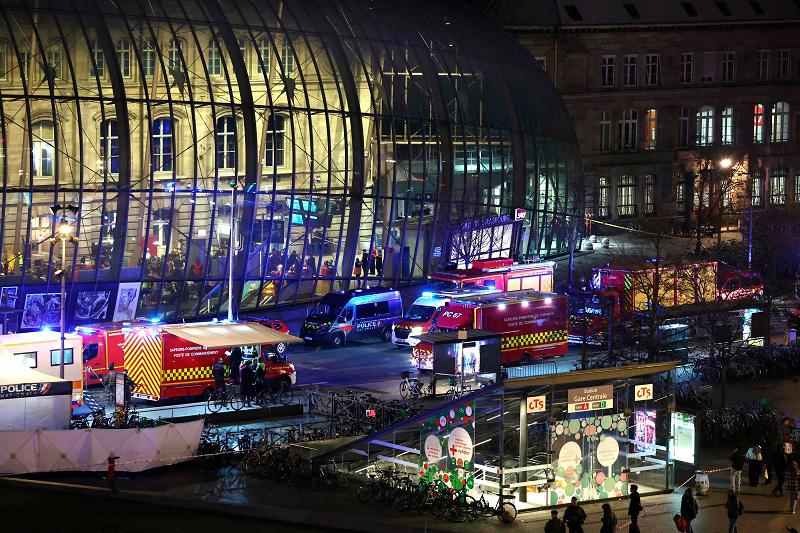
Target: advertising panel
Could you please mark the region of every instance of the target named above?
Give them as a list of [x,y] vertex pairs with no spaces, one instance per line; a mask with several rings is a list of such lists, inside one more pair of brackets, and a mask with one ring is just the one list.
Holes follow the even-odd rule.
[[695,444],[696,440],[695,423],[695,416],[685,413],[671,412],[671,433],[673,437],[673,442],[669,452],[672,460],[679,461],[691,464],[695,464]]
[[60,297],[60,293],[39,293],[26,295],[24,310],[20,326],[20,329],[37,329],[45,326],[56,327],[60,324],[60,312],[61,306]]
[[78,291],[74,312],[74,318],[78,320],[85,320],[104,321],[107,317],[111,291]]
[[457,490],[465,487],[469,489],[474,488],[474,456],[475,406],[474,402],[464,402],[447,409],[443,409],[429,417],[421,423],[420,438],[419,474],[422,482],[429,483],[440,483]]
[[113,316],[113,321],[122,321],[131,320],[135,319],[141,286],[140,282],[133,282],[131,283],[120,283],[119,286]]
[[412,364],[422,370],[433,370],[433,363],[434,359],[433,350],[433,346],[429,343],[425,341],[422,341],[412,348]]
[[529,303],[521,302],[481,309],[481,317],[480,328],[490,331],[506,332],[535,330],[537,332],[543,332],[566,329],[566,299],[562,297],[553,297]]
[[655,454],[656,432],[656,410],[638,410],[634,412],[634,448],[636,452],[650,454]]

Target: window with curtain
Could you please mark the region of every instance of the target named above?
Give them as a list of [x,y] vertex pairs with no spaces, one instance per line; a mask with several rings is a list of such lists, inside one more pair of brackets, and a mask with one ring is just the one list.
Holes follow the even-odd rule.
[[101,143],[100,148],[104,171],[116,174],[119,172],[119,139],[117,129],[117,121],[113,119],[107,119],[101,123],[101,129],[100,127],[101,137],[100,136]]
[[688,147],[689,143],[690,135],[690,111],[686,108],[682,108],[679,120],[679,147]]
[[131,76],[131,45],[129,39],[122,39],[117,42],[116,47],[117,57],[121,75],[126,78]]
[[229,116],[217,119],[216,126],[216,165],[218,169],[234,169],[236,166],[237,145],[236,140],[236,122],[234,118]]
[[764,179],[761,169],[754,169],[751,174],[751,200],[752,206],[758,208],[763,206]]
[[790,107],[787,102],[776,102],[771,109],[771,142],[789,142]]
[[619,121],[619,144],[620,150],[634,150],[638,148],[638,111],[631,109],[623,111],[622,117]]
[[782,205],[786,203],[786,181],[787,169],[780,167],[771,169],[770,178],[770,203],[774,205]]
[[697,113],[697,142],[698,146],[707,146],[713,144],[714,140],[714,107],[707,105],[700,107]]
[[764,142],[764,109],[762,104],[755,104],[753,110],[753,141],[756,143],[760,143]]
[[643,183],[644,205],[644,211],[645,215],[653,215],[656,211],[656,179],[654,175],[645,175]]
[[258,73],[262,74],[269,71],[270,60],[271,52],[271,45],[270,40],[266,38],[263,38],[258,41],[258,48],[259,60],[257,69]]
[[283,42],[281,53],[281,66],[283,74],[287,75],[293,72],[295,67],[295,58],[292,49],[291,45],[291,41],[286,37]]
[[654,109],[650,109],[645,112],[644,131],[644,148],[648,150],[655,150],[657,138],[656,136],[657,128],[657,111]]
[[157,62],[156,50],[152,42],[152,41],[146,39],[142,41],[140,50],[141,58],[141,67],[145,76],[150,78],[154,74]]
[[89,67],[89,73],[90,77],[95,77],[100,78],[104,77],[104,56],[103,51],[96,39],[89,42],[89,52],[90,56]]
[[725,106],[722,111],[721,120],[721,140],[722,144],[730,145],[734,143],[734,111],[733,106]]
[[209,75],[219,76],[222,72],[222,64],[220,51],[216,40],[212,39],[209,43],[207,51],[207,60],[208,64],[207,66]]
[[173,156],[174,152],[173,139],[173,121],[169,118],[160,118],[153,122],[151,139],[152,149],[151,167],[153,172],[165,172],[173,170]]
[[600,126],[600,152],[609,152],[611,149],[611,113],[608,111],[603,111],[601,115]]
[[285,138],[286,134],[285,125],[285,116],[272,114],[268,119],[267,132],[265,162],[265,166],[276,166],[280,167],[285,165]]
[[32,175],[39,178],[44,177],[54,177],[54,161],[55,155],[54,138],[54,124],[50,121],[40,121],[32,124]]
[[598,218],[607,218],[610,214],[610,200],[611,186],[608,178],[600,176],[598,184],[598,191],[597,214]]
[[632,216],[636,214],[636,179],[632,176],[626,176],[619,177],[619,180],[617,186],[617,212],[619,217]]

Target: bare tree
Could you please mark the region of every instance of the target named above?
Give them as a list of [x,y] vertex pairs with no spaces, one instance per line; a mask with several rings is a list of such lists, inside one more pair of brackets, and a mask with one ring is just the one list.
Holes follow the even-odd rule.
[[466,229],[462,226],[456,226],[450,230],[450,258],[459,262],[463,262],[468,268],[472,261],[493,250],[502,248],[502,246],[497,246],[496,241],[505,237],[505,231],[511,231],[504,226]]

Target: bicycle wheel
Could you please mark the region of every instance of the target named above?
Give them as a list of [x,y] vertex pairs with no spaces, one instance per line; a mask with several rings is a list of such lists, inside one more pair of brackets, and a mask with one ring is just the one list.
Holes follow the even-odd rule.
[[363,503],[367,503],[374,497],[375,491],[375,483],[367,483],[358,488],[358,499]]
[[409,384],[406,380],[402,380],[400,384],[399,389],[400,395],[403,399],[407,399],[409,396]]
[[516,518],[517,514],[517,509],[514,504],[508,501],[504,501],[497,511],[498,518],[501,522],[505,524],[509,524],[513,522]]
[[293,401],[294,395],[291,389],[283,387],[277,392],[276,398],[277,402],[283,405],[289,405]]
[[215,413],[219,412],[222,406],[222,403],[217,395],[213,394],[207,401],[207,408],[209,412]]
[[228,407],[234,411],[238,411],[242,409],[243,405],[240,394],[232,393],[228,398]]

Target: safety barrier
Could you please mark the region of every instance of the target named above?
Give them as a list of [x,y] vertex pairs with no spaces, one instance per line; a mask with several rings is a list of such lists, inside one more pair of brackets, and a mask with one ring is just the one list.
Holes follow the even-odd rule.
[[554,374],[558,373],[558,363],[554,361],[515,366],[510,366],[505,368],[507,379],[517,379]]

